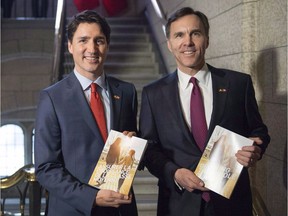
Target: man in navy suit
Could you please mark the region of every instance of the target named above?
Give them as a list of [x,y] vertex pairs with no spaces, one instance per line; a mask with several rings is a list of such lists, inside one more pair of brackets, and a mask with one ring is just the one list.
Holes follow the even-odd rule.
[[[267,128],[263,123],[259,114],[251,79],[249,75],[224,69],[215,68],[205,62],[205,51],[209,44],[209,25],[207,17],[202,13],[186,6],[178,10],[169,18],[166,27],[166,35],[168,48],[174,56],[177,64],[177,70],[161,79],[143,87],[140,117],[140,130],[141,136],[149,141],[144,160],[149,171],[158,178],[159,193],[157,215],[162,216],[200,216],[252,216],[252,202],[248,171],[248,167],[253,166],[261,157],[270,141]],[[255,141],[253,146],[246,146],[237,152],[236,157],[238,162],[244,166],[243,170],[232,195],[231,199],[227,199],[205,188],[205,183],[194,174],[195,169],[202,155],[202,151],[196,143],[195,138],[190,131],[193,121],[190,117],[190,97],[194,86],[190,81],[191,77],[195,77],[201,90],[207,127],[206,144],[216,125],[221,126]],[[204,195],[208,193],[208,198],[204,199]]]
[[82,215],[113,216],[137,216],[137,211],[135,199],[133,192],[128,196],[109,190],[100,190],[87,185],[104,146],[104,141],[97,123],[89,106],[91,93],[90,88],[91,83],[96,83],[99,87],[99,93],[104,107],[107,131],[111,129],[120,131],[129,136],[134,135],[137,128],[137,95],[134,85],[106,75],[103,68],[109,47],[110,37],[110,28],[106,20],[93,11],[85,11],[76,15],[68,27],[68,48],[73,57],[75,65],[74,71],[61,81],[41,91],[36,123],[35,154],[35,163],[37,180],[49,193],[48,216],[78,216]]

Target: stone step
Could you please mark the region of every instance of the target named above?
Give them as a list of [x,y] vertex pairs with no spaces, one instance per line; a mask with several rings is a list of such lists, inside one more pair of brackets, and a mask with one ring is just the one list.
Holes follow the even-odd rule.
[[134,43],[138,42],[145,43],[150,41],[150,36],[149,34],[144,32],[145,33],[132,33],[128,32],[130,33],[119,33],[111,34],[111,41],[116,42],[132,42]]
[[150,174],[148,170],[143,170],[145,171],[138,171],[134,179],[133,186],[135,193],[135,194],[139,194],[144,195],[142,194],[149,195],[154,195],[158,193],[158,188],[157,184],[158,180],[157,178]]
[[134,43],[116,42],[112,42],[112,40],[109,46],[109,52],[119,52],[123,51],[128,52],[152,52],[152,44],[150,43]]
[[146,170],[143,171],[138,171],[134,180],[133,185],[139,216],[156,216],[157,208],[158,193],[158,189],[157,182],[159,181]]
[[112,17],[110,17],[106,18],[107,21],[112,28],[115,25],[123,25],[124,22],[127,25],[147,25],[146,20],[141,17],[117,17],[116,19]]
[[141,24],[137,25],[133,25],[129,24],[127,25],[124,24],[120,25],[115,25],[111,26],[111,35],[117,33],[115,34],[120,33],[128,32],[131,33],[146,33],[148,32],[148,28],[147,26],[142,24],[141,26]]
[[107,57],[107,62],[117,62],[121,63],[124,62],[143,63],[148,63],[155,62],[155,54],[150,52],[110,52]]

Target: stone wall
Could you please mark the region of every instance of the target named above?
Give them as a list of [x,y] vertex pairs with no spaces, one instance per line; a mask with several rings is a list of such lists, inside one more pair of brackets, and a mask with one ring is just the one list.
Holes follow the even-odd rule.
[[[252,77],[260,111],[264,121],[268,126],[271,137],[271,142],[261,162],[258,163],[256,168],[250,169],[252,187],[257,189],[260,196],[256,195],[264,201],[271,215],[286,215],[287,209],[287,0],[256,0],[251,1],[247,0],[218,0],[214,1],[208,0],[197,1],[193,0],[159,0],[165,16],[168,16],[177,9],[184,6],[190,6],[205,13],[209,19],[211,28],[210,33],[210,44],[207,50],[206,58],[207,62],[217,67],[222,67],[240,71],[250,74]],[[147,9],[146,13],[162,53],[167,67],[170,72],[175,70],[176,64],[166,45],[166,41],[162,29],[163,21],[157,16],[151,3],[147,0]]]
[[50,84],[50,76],[52,67],[54,36],[54,20],[6,20],[2,20],[1,43],[1,58],[1,113],[2,123],[6,121],[13,121],[17,120],[22,121],[33,121],[35,117],[34,118],[36,103],[37,105],[39,91]]

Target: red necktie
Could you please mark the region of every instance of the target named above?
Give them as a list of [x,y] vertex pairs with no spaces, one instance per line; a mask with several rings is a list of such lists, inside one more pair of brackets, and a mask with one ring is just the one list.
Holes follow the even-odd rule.
[[106,125],[105,114],[103,104],[101,100],[101,98],[97,90],[98,85],[96,83],[92,83],[91,86],[91,93],[90,106],[97,123],[98,126],[100,130],[102,137],[104,141],[105,142],[107,138],[107,129]]
[[[205,148],[205,144],[207,133],[207,125],[205,116],[205,112],[204,105],[201,92],[197,82],[197,78],[193,77],[189,81],[193,84],[193,88],[191,93],[190,106],[190,113],[191,127],[191,131],[195,140],[197,144],[201,150],[203,152]],[[210,195],[209,192],[203,192],[202,197],[207,203],[210,199]]]

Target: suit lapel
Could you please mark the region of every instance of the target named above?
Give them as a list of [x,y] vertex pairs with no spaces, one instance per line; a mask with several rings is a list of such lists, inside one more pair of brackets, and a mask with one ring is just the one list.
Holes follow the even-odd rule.
[[117,130],[119,127],[119,119],[121,108],[122,95],[122,91],[119,87],[119,83],[112,79],[108,76],[106,76],[107,78],[107,82],[109,91],[111,107],[111,129],[113,129]]
[[[172,113],[174,117],[176,124],[180,124],[179,125],[182,129],[182,130],[186,137],[191,143],[192,141],[192,137],[186,122],[184,118],[179,95],[178,83],[178,79],[177,72],[174,72],[174,73],[168,76],[166,80],[166,83],[161,90],[163,96],[167,102],[167,107],[165,107],[165,109]],[[193,142],[195,143],[194,139]]]
[[100,131],[94,118],[93,115],[82,88],[74,73],[71,73],[67,79],[67,97],[72,98],[74,105],[79,111],[78,110],[79,115],[82,115],[84,120],[88,125],[91,129],[91,130],[95,135],[95,136],[98,141],[98,143],[104,144],[103,140],[101,136]]
[[215,127],[221,120],[224,113],[225,106],[227,95],[229,92],[229,82],[227,78],[226,72],[222,71],[224,70],[217,69],[209,65],[208,66],[208,67],[211,72],[212,79],[213,97],[213,108],[210,125],[209,124],[209,129],[208,133],[210,137]]

